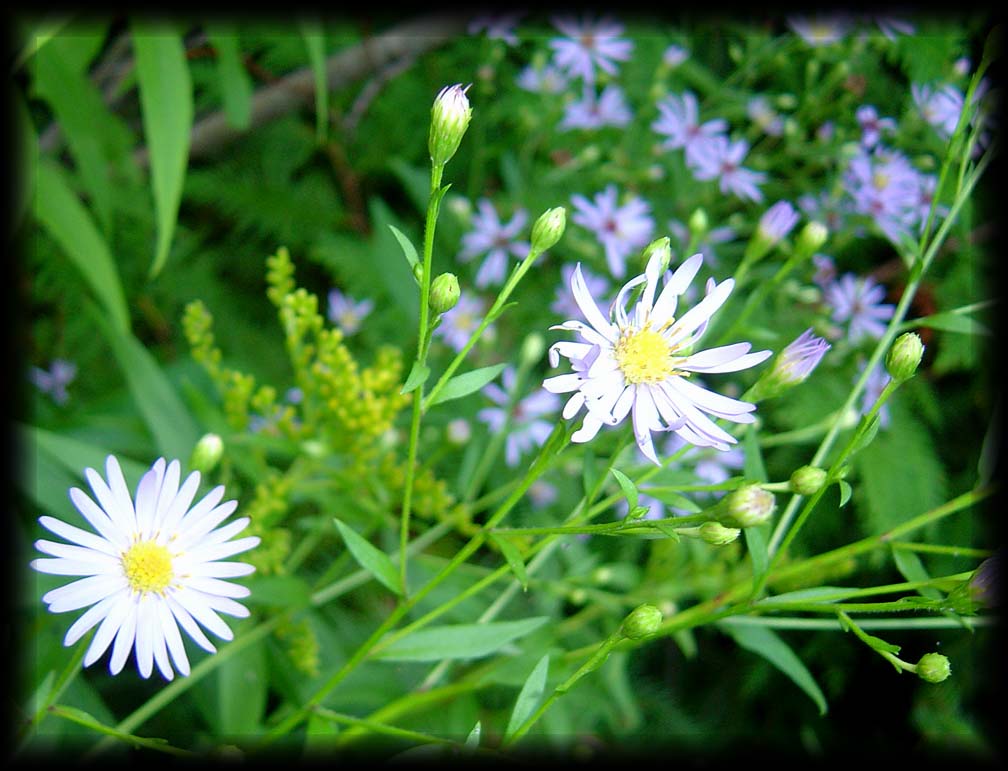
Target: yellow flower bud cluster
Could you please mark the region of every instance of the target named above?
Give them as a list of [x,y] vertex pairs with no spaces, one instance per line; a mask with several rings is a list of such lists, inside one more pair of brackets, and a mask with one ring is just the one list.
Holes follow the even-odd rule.
[[310,677],[316,677],[319,673],[319,642],[307,618],[302,618],[296,621],[286,621],[276,628],[274,633],[278,640],[284,644],[287,653],[296,670]]

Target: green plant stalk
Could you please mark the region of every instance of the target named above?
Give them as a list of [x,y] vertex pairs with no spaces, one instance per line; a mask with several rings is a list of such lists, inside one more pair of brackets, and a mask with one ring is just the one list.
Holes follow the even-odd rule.
[[983,559],[994,555],[994,550],[958,546],[899,541],[890,541],[889,545],[896,549],[921,553],[943,554],[958,557],[963,557]]
[[[997,624],[997,618],[979,616],[954,618],[936,617],[905,618],[899,617],[875,619],[871,618],[859,620],[858,624],[864,630],[905,630],[962,629],[964,624],[970,630],[975,628],[993,626]],[[727,620],[725,624],[743,626],[758,626],[776,629],[831,631],[845,631],[839,622],[831,619],[799,617],[738,616]]]
[[[424,233],[422,274],[420,278],[420,302],[417,356],[415,366],[425,366],[431,337],[430,298],[433,246],[433,240],[442,194],[441,187],[444,165],[432,165],[430,193],[426,217]],[[409,527],[418,450],[424,386],[422,382],[413,394],[406,473],[400,519],[400,581],[403,599],[407,596],[408,588],[407,578]]]
[[89,646],[85,644],[78,644],[77,649],[58,679],[28,722],[21,727],[19,731],[23,733],[19,742],[19,752],[30,739],[48,712],[49,707],[55,703],[62,695],[65,690],[82,670],[81,663]]
[[461,748],[461,743],[433,735],[389,725],[373,719],[360,718],[340,713],[321,707],[317,707],[312,711],[320,717],[334,723],[367,729],[375,733],[411,740],[423,744],[437,744]]

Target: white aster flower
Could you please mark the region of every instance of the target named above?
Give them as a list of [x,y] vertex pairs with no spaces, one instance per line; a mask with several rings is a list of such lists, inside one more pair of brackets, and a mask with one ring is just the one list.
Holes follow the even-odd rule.
[[[714,312],[725,302],[735,283],[731,278],[719,283],[708,280],[706,297],[678,318],[675,314],[678,297],[684,293],[704,262],[701,253],[688,258],[668,279],[658,294],[662,258],[656,252],[649,261],[644,274],[631,279],[620,291],[609,310],[609,318],[602,314],[586,287],[578,265],[575,269],[570,286],[588,324],[573,319],[551,328],[576,331],[584,342],[560,341],[549,348],[550,364],[558,367],[560,355],[569,359],[575,372],[546,379],[543,387],[554,393],[574,392],[563,408],[563,417],[568,420],[586,408],[582,427],[572,435],[572,442],[589,442],[603,425],[617,425],[631,413],[636,442],[643,455],[658,464],[651,433],[655,431],[672,431],[691,444],[727,450],[736,440],[703,413],[740,423],[752,422],[754,405],[711,392],[689,380],[693,373],[733,372],[754,366],[772,354],[768,351],[749,353],[750,343],[739,343],[697,352],[693,351]],[[631,289],[644,284],[640,298],[629,314],[624,308]]]
[[625,61],[630,58],[634,42],[619,37],[624,31],[623,25],[606,15],[594,20],[589,14],[579,19],[570,15],[553,17],[552,24],[565,36],[551,39],[548,43],[554,52],[553,57],[554,63],[573,77],[580,77],[587,83],[594,83],[596,67],[613,76],[617,73],[617,61]]
[[248,516],[217,528],[236,509],[237,501],[220,502],[225,487],[216,487],[191,508],[201,475],[194,470],[180,486],[180,463],[159,458],[138,483],[135,499],[131,497],[118,462],[111,454],[106,460],[107,481],[89,467],[84,473],[98,503],[77,487],[69,489],[70,500],[97,533],[89,532],[50,516],[39,517],[40,525],[71,543],[37,540],[35,547],[52,558],[35,559],[30,566],[43,573],[84,577],[46,593],[42,598],[50,612],[59,613],[90,607],[69,627],[63,645],[71,646],[97,625],[82,665],[91,666],[112,645],[109,671],[114,675],[121,671],[133,647],[141,677],[149,677],[155,663],[166,680],[174,679],[171,661],[180,674],[189,675],[190,667],[178,627],[182,627],[197,645],[212,653],[217,650],[200,628],[200,624],[220,639],[231,640],[234,635],[217,613],[246,618],[250,612],[234,599],[249,596],[248,588],[220,579],[249,575],[255,569],[246,563],[218,561],[256,547],[260,540],[257,536],[229,540],[249,524]]

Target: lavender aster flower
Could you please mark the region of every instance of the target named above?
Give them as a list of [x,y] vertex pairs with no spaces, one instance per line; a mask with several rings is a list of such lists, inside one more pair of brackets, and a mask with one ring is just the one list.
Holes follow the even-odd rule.
[[896,151],[880,149],[873,153],[862,152],[851,160],[844,174],[843,182],[846,192],[853,198],[854,211],[870,216],[882,233],[894,243],[899,243],[906,234],[910,233],[917,220],[917,206],[919,199],[919,174],[905,157]]
[[790,384],[797,384],[803,382],[819,364],[825,354],[831,347],[825,340],[814,335],[810,327],[784,349],[774,367],[781,377]]
[[728,128],[727,122],[719,117],[701,124],[699,120],[699,106],[695,95],[688,91],[678,95],[670,95],[657,103],[660,117],[652,123],[652,130],[667,137],[660,146],[664,149],[672,149],[683,148],[687,165],[692,166],[696,164],[696,154],[699,148],[710,139],[724,134]]
[[[720,395],[698,386],[688,378],[693,373],[733,372],[753,366],[770,356],[770,351],[750,352],[750,343],[739,343],[701,351],[694,350],[712,315],[726,300],[735,285],[731,278],[719,284],[709,279],[705,298],[680,317],[675,317],[677,300],[695,277],[704,259],[699,253],[691,256],[670,276],[658,294],[662,254],[654,252],[644,273],[626,283],[610,307],[609,317],[604,316],[589,293],[577,265],[572,280],[572,291],[588,323],[572,320],[551,328],[576,331],[584,342],[558,342],[549,348],[550,365],[558,366],[560,355],[569,359],[574,372],[546,379],[542,386],[552,393],[574,392],[563,408],[562,416],[567,420],[586,409],[582,425],[572,436],[572,442],[589,442],[603,425],[619,425],[631,412],[636,444],[648,459],[658,464],[651,434],[655,431],[673,431],[692,444],[726,449],[737,441],[703,413],[737,422],[752,422],[755,405]],[[629,314],[624,307],[630,291],[643,284],[643,292]]]
[[530,244],[526,241],[516,240],[528,222],[528,213],[523,209],[519,209],[507,224],[502,224],[492,203],[487,199],[481,199],[477,204],[477,211],[472,220],[473,230],[462,237],[462,249],[457,258],[466,263],[481,254],[487,254],[475,277],[475,285],[481,288],[491,285],[502,284],[508,273],[508,253],[520,259],[526,257],[530,249]]
[[766,173],[744,169],[741,165],[750,147],[745,140],[730,141],[725,135],[719,135],[708,140],[697,146],[695,156],[694,177],[699,180],[718,179],[721,192],[734,194],[738,197],[760,202],[763,196],[758,186],[766,180]]
[[542,94],[558,94],[564,92],[568,86],[568,79],[563,70],[551,64],[547,64],[538,68],[531,65],[524,67],[519,73],[516,79],[517,84],[525,90]]
[[851,273],[846,273],[838,280],[827,286],[824,291],[824,300],[832,309],[832,319],[835,323],[848,323],[848,339],[854,344],[866,337],[878,339],[884,334],[887,320],[892,317],[895,309],[893,305],[883,303],[885,296],[885,288],[868,276],[860,278]]
[[576,211],[572,216],[572,221],[592,231],[603,246],[609,270],[616,277],[624,277],[626,257],[634,251],[647,245],[650,241],[654,226],[649,204],[639,197],[634,197],[622,206],[617,206],[617,187],[612,183],[594,197],[594,203],[581,194],[572,195],[571,201]]
[[817,269],[812,278],[813,283],[817,284],[820,288],[824,289],[835,280],[837,273],[835,264],[832,258],[823,254],[814,254],[811,259]]
[[892,132],[896,130],[898,124],[891,118],[880,118],[875,107],[871,105],[863,105],[857,109],[855,116],[862,130],[861,144],[866,148],[872,148],[880,141],[883,131]]
[[77,367],[74,363],[63,359],[57,358],[52,360],[49,371],[33,366],[29,368],[28,377],[37,388],[51,397],[56,404],[65,405],[69,398],[66,388],[76,377]]
[[837,14],[819,14],[792,16],[787,19],[788,26],[809,45],[815,47],[826,45],[842,40],[852,28],[852,20],[845,14]]
[[592,129],[608,126],[624,126],[632,120],[632,114],[621,88],[614,84],[610,84],[596,97],[592,90],[586,90],[583,99],[566,103],[563,118],[559,125],[560,130],[568,130],[576,128],[585,129]]
[[511,393],[515,388],[516,372],[510,365],[502,373],[503,388],[493,383],[484,387],[483,393],[499,406],[483,408],[477,413],[477,417],[486,424],[492,433],[498,433],[506,429],[508,433],[505,442],[505,459],[508,466],[516,466],[523,454],[534,447],[541,447],[553,430],[554,420],[542,418],[552,414],[560,405],[560,398],[548,391],[538,390],[514,404],[509,415],[507,409]]
[[467,28],[468,33],[475,35],[484,30],[488,38],[501,40],[511,47],[519,43],[515,30],[516,25],[525,12],[511,12],[498,14],[481,14],[473,18]]
[[777,137],[783,136],[784,128],[783,118],[772,108],[768,99],[762,95],[756,95],[747,102],[746,112],[749,118],[767,135]]
[[374,307],[374,300],[366,299],[357,302],[334,287],[328,294],[328,308],[327,315],[330,321],[340,328],[344,335],[351,336],[359,330],[363,321],[372,311]]
[[458,352],[464,348],[473,332],[477,329],[485,314],[485,303],[479,298],[466,293],[461,295],[456,306],[441,316],[441,322],[434,330],[433,334],[439,337],[454,350]]
[[574,77],[581,77],[587,83],[594,83],[596,67],[614,76],[617,71],[616,61],[629,60],[633,47],[632,41],[619,38],[623,31],[623,25],[606,15],[595,20],[586,15],[580,21],[570,16],[560,16],[552,19],[552,23],[565,37],[551,39],[549,45],[554,51],[554,63]]
[[788,235],[793,229],[799,220],[799,216],[793,205],[788,202],[781,200],[770,207],[761,217],[757,226],[758,233],[771,245],[775,244]]
[[921,84],[911,84],[911,94],[914,102],[925,121],[932,126],[943,139],[949,139],[954,132],[964,105],[964,95],[953,86],[948,85],[938,88]]
[[673,44],[667,47],[663,53],[662,58],[662,62],[668,67],[673,68],[686,61],[689,57],[689,52],[685,47]]

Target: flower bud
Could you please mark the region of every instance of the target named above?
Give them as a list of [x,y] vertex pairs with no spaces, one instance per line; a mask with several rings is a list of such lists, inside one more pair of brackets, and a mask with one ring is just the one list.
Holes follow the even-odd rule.
[[553,247],[560,239],[564,232],[566,224],[566,211],[564,207],[555,207],[544,212],[537,220],[533,226],[531,234],[531,251],[538,255]]
[[413,265],[412,271],[414,278],[418,284],[421,284],[423,279],[423,265],[419,262]]
[[546,348],[546,339],[541,333],[533,332],[526,336],[520,348],[519,355],[520,362],[524,365],[533,366],[541,361]]
[[707,233],[709,226],[708,216],[703,208],[697,208],[690,216],[687,224],[692,237],[698,241]]
[[790,485],[791,491],[800,495],[807,496],[813,495],[821,489],[825,483],[827,478],[827,472],[820,468],[808,465],[806,465],[794,471],[790,478]]
[[444,166],[456,152],[470,122],[472,110],[465,92],[469,87],[462,88],[461,83],[441,89],[432,106],[429,140],[429,151],[433,166]]
[[886,369],[895,382],[899,383],[913,377],[920,363],[924,351],[924,347],[919,336],[911,331],[899,336],[892,345],[886,357]]
[[775,508],[775,500],[773,494],[756,484],[747,484],[727,494],[715,508],[717,520],[726,527],[744,528],[761,525],[769,520]]
[[663,619],[662,613],[657,607],[645,603],[634,609],[624,620],[621,626],[620,631],[624,637],[635,640],[641,639],[656,632]]
[[825,243],[829,234],[828,228],[822,223],[815,221],[809,221],[802,229],[799,233],[796,243],[796,251],[803,259],[811,256],[817,252]]
[[203,474],[207,474],[215,468],[223,453],[223,441],[219,435],[212,433],[207,433],[196,443],[190,458],[189,465],[191,469],[199,471]]
[[739,537],[741,530],[737,528],[726,527],[718,522],[709,521],[700,526],[699,531],[700,537],[709,544],[718,546],[728,544],[733,542]]
[[812,334],[810,327],[784,349],[774,360],[770,369],[765,371],[746,395],[746,399],[755,402],[778,396],[788,389],[805,381],[817,366],[825,354],[831,347],[825,340]]
[[449,442],[456,446],[466,445],[471,437],[471,428],[469,422],[463,418],[455,418],[448,423],[446,427],[446,435]]
[[936,653],[928,653],[921,657],[916,666],[916,674],[922,679],[930,683],[940,683],[949,677],[951,670],[949,659],[944,655]]
[[660,266],[659,275],[662,275],[668,269],[671,259],[670,239],[667,237],[662,237],[651,242],[644,250],[642,256],[643,263],[646,267],[650,263],[652,259],[658,259]]
[[430,296],[430,308],[437,314],[443,314],[455,307],[460,297],[460,290],[457,278],[453,273],[443,273],[435,277],[431,285]]

